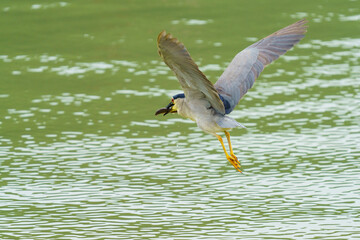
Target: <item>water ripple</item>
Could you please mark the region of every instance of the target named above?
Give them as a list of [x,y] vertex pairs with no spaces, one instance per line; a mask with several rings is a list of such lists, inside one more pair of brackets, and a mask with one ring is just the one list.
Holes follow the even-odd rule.
[[[279,237],[292,233],[304,238],[306,232],[311,232],[320,237],[325,225],[336,236],[343,237],[342,232],[356,233],[355,227],[360,205],[357,197],[359,189],[359,170],[356,158],[360,153],[358,143],[353,140],[360,138],[360,132],[356,131],[340,141],[347,143],[347,147],[339,143],[339,136],[345,129],[334,128],[324,131],[322,135],[300,134],[273,133],[270,138],[263,134],[244,134],[239,137],[233,134],[233,144],[244,165],[244,174],[234,174],[234,169],[228,164],[216,139],[201,133],[192,133],[188,136],[172,133],[165,137],[147,138],[112,137],[84,134],[80,132],[63,132],[67,140],[44,145],[34,143],[27,146],[3,149],[10,156],[14,156],[5,169],[0,195],[8,221],[4,226],[12,230],[16,225],[24,232],[9,232],[13,236],[20,236],[26,232],[47,231],[50,237],[62,233],[81,235],[90,233],[83,230],[83,224],[100,232],[118,226],[118,236],[137,236],[138,232],[148,232],[150,236],[160,236],[155,232],[161,232],[161,237],[192,237],[198,234],[211,237],[227,232],[231,238],[239,229],[249,238],[272,236]],[[47,221],[57,218],[57,227]],[[21,222],[22,216],[26,217],[27,223]],[[203,233],[203,228],[209,228],[209,232]],[[237,224],[232,223],[237,219]]]
[[[170,96],[180,92],[178,82],[167,66],[155,57],[142,60],[147,51],[135,51],[137,61],[122,59],[128,52],[93,61],[83,56],[76,61],[56,48],[48,52],[4,53],[0,58],[3,67],[5,88],[1,90],[0,141],[0,164],[1,168],[0,191],[0,239],[212,239],[360,239],[360,170],[359,166],[360,150],[359,110],[360,105],[359,82],[359,39],[354,35],[343,36],[338,32],[323,39],[309,28],[309,35],[299,44],[295,54],[290,52],[264,71],[254,86],[231,115],[248,128],[231,130],[232,146],[243,167],[243,174],[237,173],[227,160],[217,139],[204,133],[191,121],[173,116],[153,117],[156,108],[168,103]],[[356,11],[344,9],[341,14],[328,11],[325,5],[320,5],[324,12],[297,12],[290,17],[296,18],[309,17],[315,30],[323,22],[327,24],[341,21],[338,27],[356,23]],[[198,65],[211,79],[220,74],[227,64],[220,55],[208,55],[209,62]],[[171,22],[191,29],[217,25],[215,21],[186,18]],[[63,6],[59,2],[46,4],[26,4],[28,11],[39,13],[36,17]],[[86,32],[76,32],[81,39],[94,44],[104,37],[91,24]],[[230,52],[225,43],[202,40],[194,36],[195,47],[214,46]],[[113,43],[126,41],[131,46],[130,36],[126,35],[126,25],[122,25],[123,35],[105,40]],[[18,7],[14,6],[3,8],[7,15]],[[65,10],[69,11],[78,5],[66,4]],[[141,26],[133,34],[138,36]],[[245,41],[255,41],[253,37]]]

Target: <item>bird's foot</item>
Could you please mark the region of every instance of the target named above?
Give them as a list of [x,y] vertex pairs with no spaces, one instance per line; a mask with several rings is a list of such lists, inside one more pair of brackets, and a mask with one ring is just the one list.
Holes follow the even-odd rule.
[[241,173],[242,173],[241,168],[240,162],[239,161],[237,157],[233,154],[232,153],[230,157],[228,154],[227,158],[229,162],[233,165],[235,169]]

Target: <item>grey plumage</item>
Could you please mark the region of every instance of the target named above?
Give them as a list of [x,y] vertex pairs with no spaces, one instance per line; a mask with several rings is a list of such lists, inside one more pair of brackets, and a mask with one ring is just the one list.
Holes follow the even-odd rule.
[[196,63],[193,61],[184,45],[175,38],[173,38],[171,34],[167,34],[164,30],[158,35],[158,50],[159,54],[163,59],[164,61],[176,75],[185,94],[188,99],[201,97],[206,98],[217,111],[222,114],[225,114],[224,106],[222,102],[219,97],[218,93],[215,89],[213,85],[199,69]]
[[304,19],[303,19],[270,35],[251,45],[236,55],[214,86],[218,93],[222,95],[230,104],[230,109],[227,113],[231,112],[241,99],[253,85],[255,81],[266,65],[277,59],[281,55],[285,53],[304,37],[306,31],[306,27],[304,24],[308,22]]
[[[159,109],[155,114],[165,113],[164,114],[176,112],[183,117],[188,118],[196,122],[199,128],[206,132],[215,135],[221,143],[227,159],[240,172],[240,163],[235,155],[234,155],[230,141],[230,135],[227,131],[236,127],[245,127],[235,120],[226,115],[232,111],[241,99],[253,85],[255,81],[266,66],[293,47],[298,42],[303,38],[306,31],[306,25],[307,21],[303,19],[272,34],[251,45],[237,54],[215,84],[214,86],[199,69],[183,44],[164,31],[159,34],[158,39],[158,52],[164,61],[176,75],[184,92],[185,95],[176,95],[166,108]],[[222,138],[216,133],[224,132],[228,140],[230,151],[230,156],[226,150]]]

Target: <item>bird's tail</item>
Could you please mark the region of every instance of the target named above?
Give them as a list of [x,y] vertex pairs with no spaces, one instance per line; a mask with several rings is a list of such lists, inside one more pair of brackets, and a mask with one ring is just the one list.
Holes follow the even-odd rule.
[[226,116],[224,116],[216,120],[217,123],[220,127],[225,128],[237,128],[235,127],[247,128],[241,124],[234,119],[230,117]]

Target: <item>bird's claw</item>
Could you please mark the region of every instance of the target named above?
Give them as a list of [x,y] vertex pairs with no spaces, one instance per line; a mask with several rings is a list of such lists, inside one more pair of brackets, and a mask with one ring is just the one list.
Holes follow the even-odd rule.
[[233,165],[235,169],[241,173],[242,173],[241,169],[241,165],[237,157],[233,154],[230,155],[232,156],[227,156],[228,161]]

